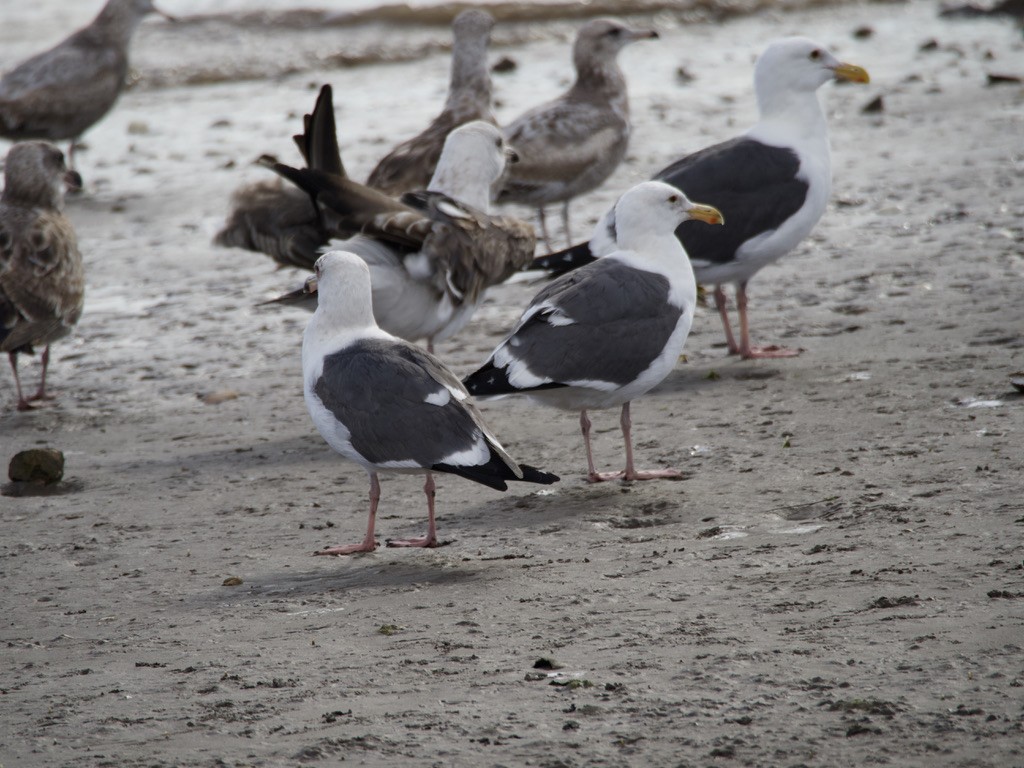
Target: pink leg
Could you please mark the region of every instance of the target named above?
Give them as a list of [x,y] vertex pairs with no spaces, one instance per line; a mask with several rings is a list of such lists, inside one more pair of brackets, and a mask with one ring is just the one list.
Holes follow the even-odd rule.
[[402,540],[394,539],[387,541],[387,547],[434,547],[438,546],[435,523],[435,486],[432,473],[427,472],[424,487],[428,505],[428,533],[423,537]]
[[772,345],[764,347],[750,347],[747,309],[746,283],[739,283],[737,287],[737,303],[740,321],[741,336],[739,354],[745,359],[762,359],[797,357],[803,350],[799,349],[790,349],[776,345]]
[[726,297],[723,289],[720,285],[716,285],[714,291],[715,304],[722,321],[726,337],[728,352],[730,354],[738,354],[739,348],[732,333],[726,306]]
[[571,246],[573,244],[569,221],[569,206],[570,200],[563,201],[562,214],[563,228],[567,246]]
[[625,442],[626,462],[625,472],[620,474],[626,481],[658,479],[679,479],[684,476],[679,470],[669,469],[645,471],[637,471],[634,466],[633,452],[631,438],[630,402],[623,404],[620,423]]
[[312,553],[316,555],[325,555],[342,556],[362,552],[373,552],[377,546],[374,535],[375,519],[378,504],[380,497],[380,487],[377,472],[370,472],[371,487],[370,492],[370,509],[367,533],[362,543],[354,545],[344,545],[331,547]]
[[46,378],[50,356],[50,347],[48,344],[41,355],[42,369],[42,373],[39,387],[36,393],[28,399],[31,401],[44,400],[52,400],[57,399],[51,395],[47,395],[45,390]]
[[595,468],[592,456],[592,452],[590,438],[590,431],[592,424],[588,417],[585,408],[580,413],[580,421],[581,431],[583,435],[587,460],[588,468],[587,482],[592,483],[601,482],[621,475],[621,473],[598,473]]
[[21,411],[32,410],[33,406],[24,398],[17,367],[17,360],[16,353],[12,352],[8,355],[15,381],[18,400],[17,410]]
[[538,216],[541,233],[548,252],[553,250],[550,238],[547,229],[545,208],[541,205],[538,209]]

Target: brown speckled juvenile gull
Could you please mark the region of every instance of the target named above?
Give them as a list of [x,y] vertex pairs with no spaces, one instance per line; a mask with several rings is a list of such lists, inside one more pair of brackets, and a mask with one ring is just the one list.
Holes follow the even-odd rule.
[[[331,232],[359,231],[357,235],[331,246],[359,254],[370,266],[373,286],[373,304],[378,324],[390,333],[410,341],[426,338],[430,350],[434,341],[451,337],[470,319],[488,287],[500,283],[531,261],[536,237],[530,224],[511,217],[489,214],[491,188],[515,155],[495,125],[475,120],[450,132],[427,191],[408,193],[398,202],[335,173],[310,168],[298,169],[277,163],[270,166],[314,198]],[[326,165],[325,157],[337,155],[337,147],[326,134],[333,135],[333,112],[330,106],[330,89],[325,87],[298,143],[307,157],[322,156],[319,164]],[[303,303],[312,309],[315,300],[307,288],[281,297],[282,303]]]
[[602,18],[590,21],[579,30],[573,49],[573,59],[577,75],[574,85],[561,96],[522,115],[504,129],[507,137],[520,155],[520,162],[514,167],[497,198],[498,202],[514,202],[537,207],[542,235],[549,249],[551,244],[545,221],[545,205],[562,201],[562,216],[566,239],[571,242],[568,210],[571,199],[596,188],[612,174],[625,155],[631,130],[626,82],[617,62],[618,51],[633,41],[659,37],[655,31],[632,29],[613,19]]
[[[84,294],[84,271],[75,233],[69,221],[61,211],[64,185],[73,181],[60,150],[48,142],[34,141],[16,144],[8,153],[4,167],[5,184],[0,201],[0,352],[8,353],[17,391],[19,411],[31,409],[30,401],[49,399],[45,387],[50,344],[68,334],[81,316]],[[37,393],[28,399],[23,394],[17,370],[17,353],[32,354],[34,345],[43,346],[41,380]]]
[[458,378],[432,355],[378,328],[371,307],[370,271],[361,256],[333,250],[319,259],[315,267],[322,298],[303,336],[302,357],[305,402],[313,422],[328,444],[342,456],[364,467],[371,482],[368,528],[360,544],[330,547],[314,553],[318,555],[343,555],[373,551],[377,546],[374,534],[375,517],[380,494],[378,471],[426,474],[424,488],[428,506],[428,533],[422,538],[388,541],[389,546],[436,547],[433,471],[455,474],[504,492],[508,480],[547,484],[557,481],[558,477],[515,462],[488,429]]
[[67,163],[73,168],[73,154],[79,137],[111,109],[124,87],[128,70],[128,48],[133,33],[144,16],[153,12],[169,17],[154,7],[152,0],[109,0],[98,15],[88,26],[79,30],[54,47],[23,62],[0,78],[0,136],[17,141],[26,139],[71,140]]
[[494,23],[490,14],[482,10],[471,9],[461,12],[453,22],[453,38],[452,61],[448,96],[443,110],[423,132],[399,145],[380,161],[370,174],[366,183],[370,186],[396,196],[408,191],[423,189],[429,182],[439,158],[447,135],[455,128],[470,121],[479,120],[496,123],[491,110],[491,83],[487,63],[487,53],[490,33]]
[[[722,217],[716,209],[690,202],[682,192],[662,182],[645,182],[628,190],[615,205],[619,251],[556,279],[536,295],[508,337],[498,346],[485,364],[463,382],[475,397],[523,393],[542,404],[579,412],[587,457],[589,483],[618,478],[637,480],[681,476],[676,470],[638,471],[634,468],[631,435],[630,402],[660,383],[674,368],[691,327],[696,301],[696,279],[682,246],[673,233],[677,225],[691,219],[721,225]],[[589,410],[620,406],[626,459],[624,472],[597,473],[591,454]]]

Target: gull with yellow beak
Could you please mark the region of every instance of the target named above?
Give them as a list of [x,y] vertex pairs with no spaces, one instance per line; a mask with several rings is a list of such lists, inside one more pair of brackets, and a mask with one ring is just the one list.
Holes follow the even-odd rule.
[[[618,250],[554,281],[536,295],[508,337],[495,350],[483,366],[463,381],[469,393],[478,397],[524,393],[540,404],[579,412],[587,457],[589,483],[618,478],[629,481],[681,477],[676,469],[638,471],[634,468],[631,434],[630,403],[663,381],[675,366],[690,330],[696,302],[696,286],[693,270],[674,231],[680,223],[694,219],[702,226],[723,223],[721,212],[712,207],[691,202],[684,193],[662,182],[644,182],[628,190],[615,205]],[[592,459],[588,410],[621,406],[620,422],[625,444],[625,471],[597,473]]]
[[[800,352],[776,346],[756,347],[750,346],[746,286],[754,273],[792,251],[812,230],[825,211],[831,188],[831,162],[826,120],[816,92],[826,82],[837,79],[866,84],[870,79],[864,68],[841,62],[821,44],[805,38],[795,37],[774,41],[765,49],[755,65],[754,80],[760,119],[747,133],[683,157],[656,174],[655,178],[719,209],[729,223],[719,228],[684,221],[675,232],[689,255],[698,283],[714,285],[715,303],[724,325],[729,353],[746,358],[790,357]],[[597,226],[590,241],[535,260],[534,267],[563,273],[617,249],[615,215],[611,210]],[[723,285],[735,283],[741,336],[737,344],[730,327]]]

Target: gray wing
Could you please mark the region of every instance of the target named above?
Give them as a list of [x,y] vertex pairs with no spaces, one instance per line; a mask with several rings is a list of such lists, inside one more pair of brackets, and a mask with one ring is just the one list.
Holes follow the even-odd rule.
[[709,227],[699,222],[686,221],[677,228],[676,233],[691,259],[719,264],[733,260],[737,251],[747,240],[777,229],[804,205],[809,184],[797,176],[801,160],[791,148],[766,145],[753,139],[740,137],[704,149],[680,159],[656,174],[654,179],[676,186],[692,199],[714,206],[722,212],[726,223],[719,227]]
[[114,102],[123,87],[128,64],[122,53],[111,48],[81,47],[65,43],[28,60],[0,80],[0,119],[8,131],[29,135],[40,135],[61,138],[52,132],[54,124],[66,124],[74,127],[73,134],[83,130],[102,116]]
[[670,284],[664,276],[630,267],[609,257],[592,263],[554,281],[536,296],[517,328],[503,345],[514,358],[523,362],[532,373],[545,379],[547,384],[589,381],[602,381],[622,385],[635,380],[662,352],[684,310],[668,302]]
[[485,427],[461,382],[434,357],[410,344],[381,340],[364,340],[326,357],[323,372],[313,391],[349,432],[351,445],[368,461],[375,464],[410,461],[423,468],[445,465],[456,466],[468,463],[458,455],[482,454],[477,464],[488,463],[492,451],[497,450],[510,468],[516,466]]
[[540,107],[523,115],[505,129],[506,136],[519,155],[519,161],[510,168],[511,179],[506,186],[539,184],[549,180],[573,178],[606,161],[609,154],[617,154],[624,149],[623,139],[628,132],[627,124],[610,109],[593,104],[572,102],[560,102]]

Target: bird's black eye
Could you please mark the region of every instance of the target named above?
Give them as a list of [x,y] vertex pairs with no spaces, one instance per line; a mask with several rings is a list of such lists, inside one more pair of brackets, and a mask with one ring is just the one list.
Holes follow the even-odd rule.
[[810,60],[816,61],[820,59],[822,55],[821,50],[817,49],[813,49],[809,55]]
[[495,142],[495,146],[500,149],[503,149],[503,141],[501,138],[497,138]]
[[675,203],[679,202],[679,198],[680,199],[678,195],[671,195],[667,200],[671,203]]
[[622,34],[623,30],[621,29],[623,28],[615,27],[609,30],[606,34],[613,38],[618,37]]

